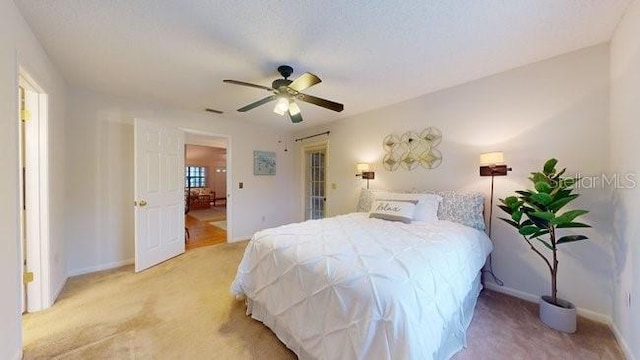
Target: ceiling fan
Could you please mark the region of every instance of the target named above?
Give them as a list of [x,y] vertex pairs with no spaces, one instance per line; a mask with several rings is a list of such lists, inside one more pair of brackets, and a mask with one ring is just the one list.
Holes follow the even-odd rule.
[[298,100],[320,106],[340,113],[344,108],[343,104],[301,93],[302,91],[321,82],[321,79],[312,73],[306,72],[293,81],[288,79],[293,72],[293,67],[286,65],[281,65],[277,69],[283,78],[274,80],[270,87],[234,80],[223,80],[223,82],[238,85],[252,87],[269,91],[271,95],[238,109],[239,112],[244,112],[265,104],[269,102],[278,100],[273,111],[283,116],[286,112],[293,123],[299,123],[303,121],[299,107],[295,101]]

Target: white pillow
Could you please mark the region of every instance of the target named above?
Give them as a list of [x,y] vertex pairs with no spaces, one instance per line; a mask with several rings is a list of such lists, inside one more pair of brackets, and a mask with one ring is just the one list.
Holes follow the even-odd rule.
[[402,222],[408,224],[412,222],[414,216],[414,212],[416,208],[416,202],[404,200],[397,201],[393,200],[377,200],[373,203],[369,218],[377,218],[385,220]]
[[442,200],[441,196],[434,194],[401,193],[377,192],[379,193],[375,193],[375,200],[408,200],[417,201],[416,207],[413,216],[413,221],[428,222],[434,222],[438,220],[438,209],[439,205]]

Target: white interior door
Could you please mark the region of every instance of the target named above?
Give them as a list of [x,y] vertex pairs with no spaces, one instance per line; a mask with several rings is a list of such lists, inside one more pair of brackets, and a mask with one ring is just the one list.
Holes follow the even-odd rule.
[[42,261],[46,254],[43,249],[41,236],[43,232],[41,226],[41,198],[40,187],[42,186],[40,172],[40,151],[38,142],[40,137],[40,132],[38,121],[40,115],[39,94],[29,89],[24,89],[24,108],[26,112],[24,126],[24,178],[23,237],[24,249],[25,253],[24,260],[24,272],[33,274],[33,280],[26,283],[26,310],[30,312],[41,310],[47,307],[43,301],[44,290],[43,283],[47,267]]
[[[24,110],[26,110],[25,99],[25,90],[21,85],[19,88],[19,105],[20,115],[18,120],[19,124],[19,147],[20,151],[19,158],[20,206],[20,228],[21,250],[21,274],[24,274],[26,270],[26,261],[27,257],[26,248],[26,203],[25,171],[25,160],[26,156],[25,141],[25,124],[23,120]],[[26,285],[23,280],[21,288],[22,290],[22,313],[27,312],[27,300]]]
[[134,129],[135,137],[135,195],[136,199],[135,216],[135,271],[139,272],[185,252],[184,201],[184,135],[181,130],[160,125],[142,119],[135,119]]

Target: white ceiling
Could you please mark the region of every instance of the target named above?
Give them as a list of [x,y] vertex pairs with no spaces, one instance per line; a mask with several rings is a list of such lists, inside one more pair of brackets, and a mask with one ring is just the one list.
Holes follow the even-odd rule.
[[[70,84],[88,87],[98,91],[200,111],[207,107],[225,110],[225,116],[295,129],[350,116],[581,48],[608,41],[631,0],[428,0],[404,1],[376,0],[309,1],[113,0],[14,0],[56,65]],[[278,76],[276,66],[287,63],[295,68],[292,79],[306,71],[316,73],[324,82],[308,90],[309,94],[344,103],[345,111],[337,113],[308,104],[301,104],[304,123],[296,125],[273,113],[273,105],[266,105],[243,114],[234,110],[269,94],[264,91],[221,83],[223,79],[235,79],[269,86]]]

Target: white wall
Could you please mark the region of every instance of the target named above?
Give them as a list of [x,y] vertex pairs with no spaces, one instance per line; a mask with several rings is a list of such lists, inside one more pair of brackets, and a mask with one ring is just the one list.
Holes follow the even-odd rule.
[[[246,121],[225,119],[217,115],[176,110],[123,98],[99,94],[83,88],[72,88],[69,94],[70,119],[67,128],[67,146],[68,200],[67,233],[68,269],[70,274],[92,271],[122,263],[134,257],[134,222],[133,215],[134,185],[133,118],[138,117],[156,120],[171,126],[208,131],[214,134],[231,136],[229,153],[233,181],[228,185],[231,194],[230,209],[232,220],[231,228],[234,240],[248,239],[259,229],[275,226],[295,220],[293,194],[289,191],[293,181],[293,161],[278,143],[279,138],[285,138],[289,135],[273,129],[257,126]],[[253,176],[253,150],[267,150],[277,152],[277,176]],[[238,182],[244,182],[244,189],[238,189]]]
[[[619,174],[633,173],[636,180],[639,180],[640,162],[637,157],[640,151],[640,66],[640,3],[637,1],[631,5],[611,41],[611,170]],[[614,217],[615,260],[614,321],[624,340],[636,359],[640,359],[640,224],[640,189],[635,187],[631,189],[620,189],[615,192],[614,199],[615,208]],[[627,303],[627,295],[631,294],[631,307]]]
[[51,264],[51,292],[55,293],[66,281],[66,271],[64,247],[64,180],[64,154],[65,84],[48,59],[46,54],[11,0],[0,0],[0,143],[3,147],[0,156],[0,200],[0,227],[2,235],[0,248],[0,359],[18,359],[21,353],[21,319],[20,290],[21,278],[19,262],[18,201],[18,182],[17,103],[18,65],[23,66],[45,91],[49,94],[50,146],[50,170],[52,194],[50,200],[51,213],[50,248],[53,260]]
[[[329,216],[354,210],[360,186],[364,186],[364,181],[355,178],[356,162],[373,163],[377,171],[370,187],[404,190],[419,189],[455,189],[478,190],[489,194],[490,178],[478,176],[479,153],[503,149],[506,160],[513,170],[507,177],[496,178],[496,198],[507,196],[515,190],[530,186],[527,178],[530,172],[540,169],[544,161],[555,156],[571,173],[598,174],[608,169],[609,155],[608,124],[609,99],[608,88],[608,45],[600,45],[509,71],[357,116],[337,121],[327,126],[305,131],[301,136],[330,129],[327,182],[337,184],[335,191],[329,186],[327,204]],[[584,189],[576,205],[593,211],[584,219],[595,226],[588,234],[591,240],[570,245],[560,250],[559,295],[574,301],[581,307],[610,316],[612,306],[611,291],[612,265],[609,189]],[[495,218],[500,210],[496,209],[493,222],[494,270],[507,287],[531,294],[542,295],[550,292],[550,276],[544,264],[512,229]],[[418,131],[433,125],[442,131],[443,139],[440,148],[444,159],[441,166],[431,171],[424,170],[387,172],[382,166],[383,151],[382,143],[385,136],[392,133],[400,135],[409,130]]]

